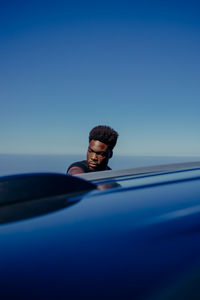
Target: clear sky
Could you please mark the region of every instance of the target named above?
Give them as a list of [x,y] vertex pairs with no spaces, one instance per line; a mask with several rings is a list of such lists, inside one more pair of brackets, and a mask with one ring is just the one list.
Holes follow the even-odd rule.
[[123,0],[79,1],[49,0],[11,1],[1,1],[0,16],[0,120],[1,134],[0,153],[76,154],[86,152],[89,131],[96,125],[109,125],[119,132],[119,141],[115,150],[117,154],[142,155],[200,155],[200,8],[200,2],[188,0],[132,1]]

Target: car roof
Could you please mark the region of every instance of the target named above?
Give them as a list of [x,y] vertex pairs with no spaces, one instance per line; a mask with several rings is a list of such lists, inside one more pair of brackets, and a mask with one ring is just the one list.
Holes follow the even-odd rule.
[[[51,197],[52,202],[61,200],[71,201],[71,205],[40,215],[16,221],[4,223],[0,226],[1,245],[0,250],[0,261],[2,274],[1,285],[2,294],[12,295],[20,295],[22,299],[35,297],[46,298],[51,297],[75,299],[85,298],[90,299],[145,299],[156,296],[163,300],[166,292],[173,294],[179,287],[179,296],[184,287],[188,287],[184,280],[190,275],[198,274],[200,244],[199,234],[200,222],[200,169],[198,163],[194,166],[188,165],[184,168],[155,172],[131,174],[107,178],[95,179],[90,183],[95,185],[118,184],[113,187],[99,190],[92,188],[79,194],[75,193],[65,194]],[[13,288],[9,289],[10,282],[15,282]]]

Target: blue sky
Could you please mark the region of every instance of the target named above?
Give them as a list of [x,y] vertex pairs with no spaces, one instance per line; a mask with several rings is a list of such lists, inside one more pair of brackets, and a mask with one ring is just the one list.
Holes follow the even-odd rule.
[[109,125],[119,132],[119,141],[115,151],[117,154],[140,155],[189,155],[200,156],[200,122],[199,117],[200,105],[200,4],[196,1],[72,1],[55,1],[6,1],[0,5],[0,114],[1,138],[0,153],[78,154],[86,151],[90,129],[97,125]]

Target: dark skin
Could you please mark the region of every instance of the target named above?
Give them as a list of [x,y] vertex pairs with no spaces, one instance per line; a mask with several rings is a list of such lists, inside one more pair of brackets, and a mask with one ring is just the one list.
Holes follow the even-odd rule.
[[[87,155],[87,159],[90,171],[101,171],[106,169],[109,160],[112,156],[112,150],[105,144],[97,140],[91,140],[88,147]],[[84,170],[82,168],[78,167],[73,167],[69,169],[68,174],[73,175],[77,174],[84,173]]]

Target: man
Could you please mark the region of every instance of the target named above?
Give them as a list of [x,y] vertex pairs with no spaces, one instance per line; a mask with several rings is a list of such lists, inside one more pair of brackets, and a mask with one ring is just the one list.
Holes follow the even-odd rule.
[[87,160],[79,161],[81,162],[76,162],[70,165],[67,171],[68,174],[73,175],[83,173],[93,172],[95,171],[112,170],[108,165],[108,160],[112,157],[113,153],[113,149],[116,144],[118,136],[117,132],[111,128],[107,126],[97,126],[92,129],[89,134],[89,144],[87,154]]

